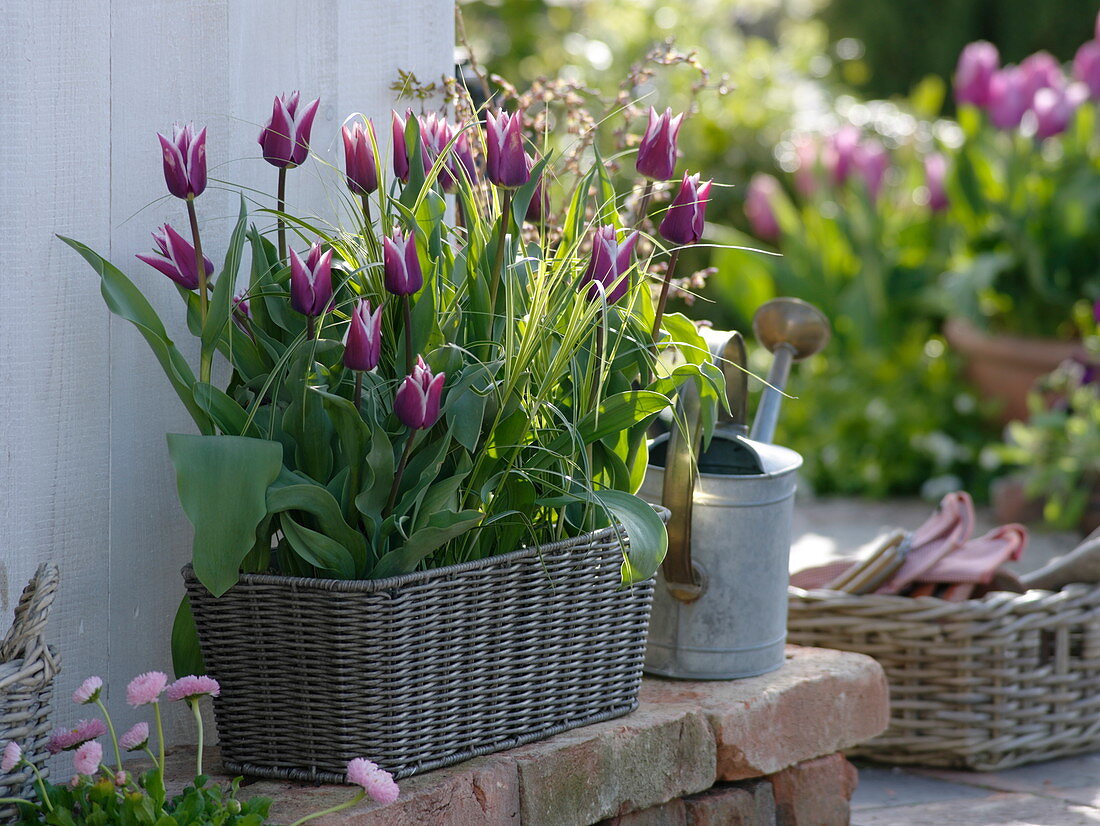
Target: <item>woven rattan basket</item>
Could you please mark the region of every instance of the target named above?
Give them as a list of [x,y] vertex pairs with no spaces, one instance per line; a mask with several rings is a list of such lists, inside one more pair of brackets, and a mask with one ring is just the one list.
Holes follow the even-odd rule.
[[[47,755],[45,746],[50,730],[49,718],[53,679],[59,669],[59,659],[55,651],[46,644],[44,637],[46,623],[59,580],[58,568],[44,563],[26,587],[16,608],[14,622],[0,646],[0,745],[13,740],[20,745],[27,760],[39,767],[44,776],[48,774],[45,762]],[[20,770],[0,776],[0,797],[35,798],[33,772],[25,766]],[[0,823],[13,822],[17,814],[15,806],[0,805]]]
[[852,754],[888,763],[956,767],[990,771],[1100,748],[1100,587],[1076,584],[1057,592],[1033,590],[1023,594],[996,592],[981,599],[952,603],[930,597],[858,596],[832,591],[789,591],[789,642],[863,653],[872,656],[884,667],[891,688],[891,723],[886,733],[854,749]]
[[220,598],[214,599],[185,567],[184,573],[207,669],[223,686],[215,706],[223,762],[228,770],[256,777],[342,782],[347,760],[363,755],[400,778],[553,735],[564,730],[623,715],[636,708],[654,581],[623,589],[620,580],[623,549],[616,530],[611,528],[564,542],[414,574],[369,581],[342,581],[249,574]]

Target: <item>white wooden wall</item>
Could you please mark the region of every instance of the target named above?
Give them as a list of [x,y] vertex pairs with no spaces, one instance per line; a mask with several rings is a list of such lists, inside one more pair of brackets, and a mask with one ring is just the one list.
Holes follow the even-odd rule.
[[[81,713],[67,698],[86,675],[99,674],[114,688],[110,706],[123,726],[132,718],[124,703],[124,685],[136,673],[154,668],[170,671],[167,636],[182,587],[178,571],[190,555],[191,529],[179,508],[164,433],[189,429],[188,420],[136,330],[106,312],[93,271],[53,236],[56,232],[82,240],[120,266],[150,295],[177,340],[196,353],[182,325],[179,298],[169,281],[133,257],[151,248],[150,230],[167,220],[187,234],[184,203],[166,196],[156,133],[183,119],[207,126],[210,176],[274,192],[275,170],[260,158],[256,138],[276,93],[300,89],[304,100],[321,97],[311,146],[331,164],[341,165],[339,126],[349,112],[374,116],[380,140],[388,142],[388,111],[395,103],[389,87],[401,67],[428,81],[451,72],[454,0],[37,0],[6,3],[0,24],[0,70],[4,113],[0,120],[0,630],[5,630],[19,593],[39,562],[52,559],[61,567],[62,589],[53,613],[51,635],[64,660],[55,700],[57,725],[69,723]],[[338,174],[315,159],[288,174],[290,208],[327,213]],[[197,203],[207,253],[219,266],[236,201],[214,181]]]

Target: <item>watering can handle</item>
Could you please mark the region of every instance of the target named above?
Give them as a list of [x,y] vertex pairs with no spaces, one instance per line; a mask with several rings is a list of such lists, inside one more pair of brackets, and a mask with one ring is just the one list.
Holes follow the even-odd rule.
[[681,392],[674,424],[669,434],[662,492],[662,503],[672,513],[667,525],[668,549],[662,568],[663,577],[671,596],[683,602],[692,602],[702,594],[702,583],[697,575],[691,559],[691,541],[692,509],[695,484],[696,460],[701,444],[701,401],[694,382],[687,384]]

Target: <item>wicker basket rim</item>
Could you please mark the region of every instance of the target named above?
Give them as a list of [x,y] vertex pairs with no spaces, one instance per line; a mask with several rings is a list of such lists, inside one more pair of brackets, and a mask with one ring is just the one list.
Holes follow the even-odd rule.
[[951,606],[973,610],[988,607],[1014,606],[1068,600],[1100,589],[1100,584],[1072,583],[1056,591],[1041,589],[1030,589],[1023,593],[1003,591],[992,592],[980,598],[956,602],[951,602],[932,596],[913,597],[900,595],[874,594],[857,595],[823,588],[813,589],[803,589],[792,585],[787,587],[789,596],[808,602],[850,601],[857,600],[868,605],[896,606],[907,605],[928,607]]
[[[377,579],[353,580],[291,576],[279,574],[257,573],[241,573],[237,582],[252,585],[277,585],[325,591],[352,593],[372,593],[429,581],[434,579],[492,567],[533,556],[552,553],[598,543],[613,537],[619,540],[621,532],[625,532],[621,525],[615,524],[605,528],[543,545],[521,547],[513,551],[432,569]],[[185,580],[195,579],[193,564],[188,562],[180,571]],[[671,512],[661,505],[650,505],[666,523]]]

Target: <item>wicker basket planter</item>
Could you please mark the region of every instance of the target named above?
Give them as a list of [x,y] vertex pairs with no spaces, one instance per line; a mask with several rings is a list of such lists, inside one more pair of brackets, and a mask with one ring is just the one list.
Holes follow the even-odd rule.
[[1032,590],[1025,594],[997,592],[980,599],[955,604],[930,597],[915,598],[790,589],[789,638],[792,643],[858,652],[872,656],[885,668],[891,691],[891,724],[886,733],[852,750],[855,755],[891,763],[955,767],[991,771],[1100,748],[1100,587],[1074,584],[1058,592]]
[[379,580],[345,581],[249,574],[219,599],[212,598],[187,567],[184,572],[207,669],[223,686],[215,707],[223,761],[227,770],[260,777],[341,782],[347,760],[364,755],[400,778],[553,735],[564,730],[623,715],[636,708],[654,580],[626,589],[619,583],[623,549],[613,528],[564,542],[428,571]]
[[[55,651],[46,644],[44,635],[46,623],[59,580],[58,568],[43,563],[23,592],[15,611],[15,620],[0,646],[0,744],[13,740],[19,743],[27,760],[39,766],[44,776],[48,776],[46,744],[50,730],[51,696],[54,677],[59,670],[59,658]],[[19,771],[0,776],[0,797],[37,798],[32,770],[25,766]],[[13,805],[0,805],[0,823],[13,822],[18,813]]]

